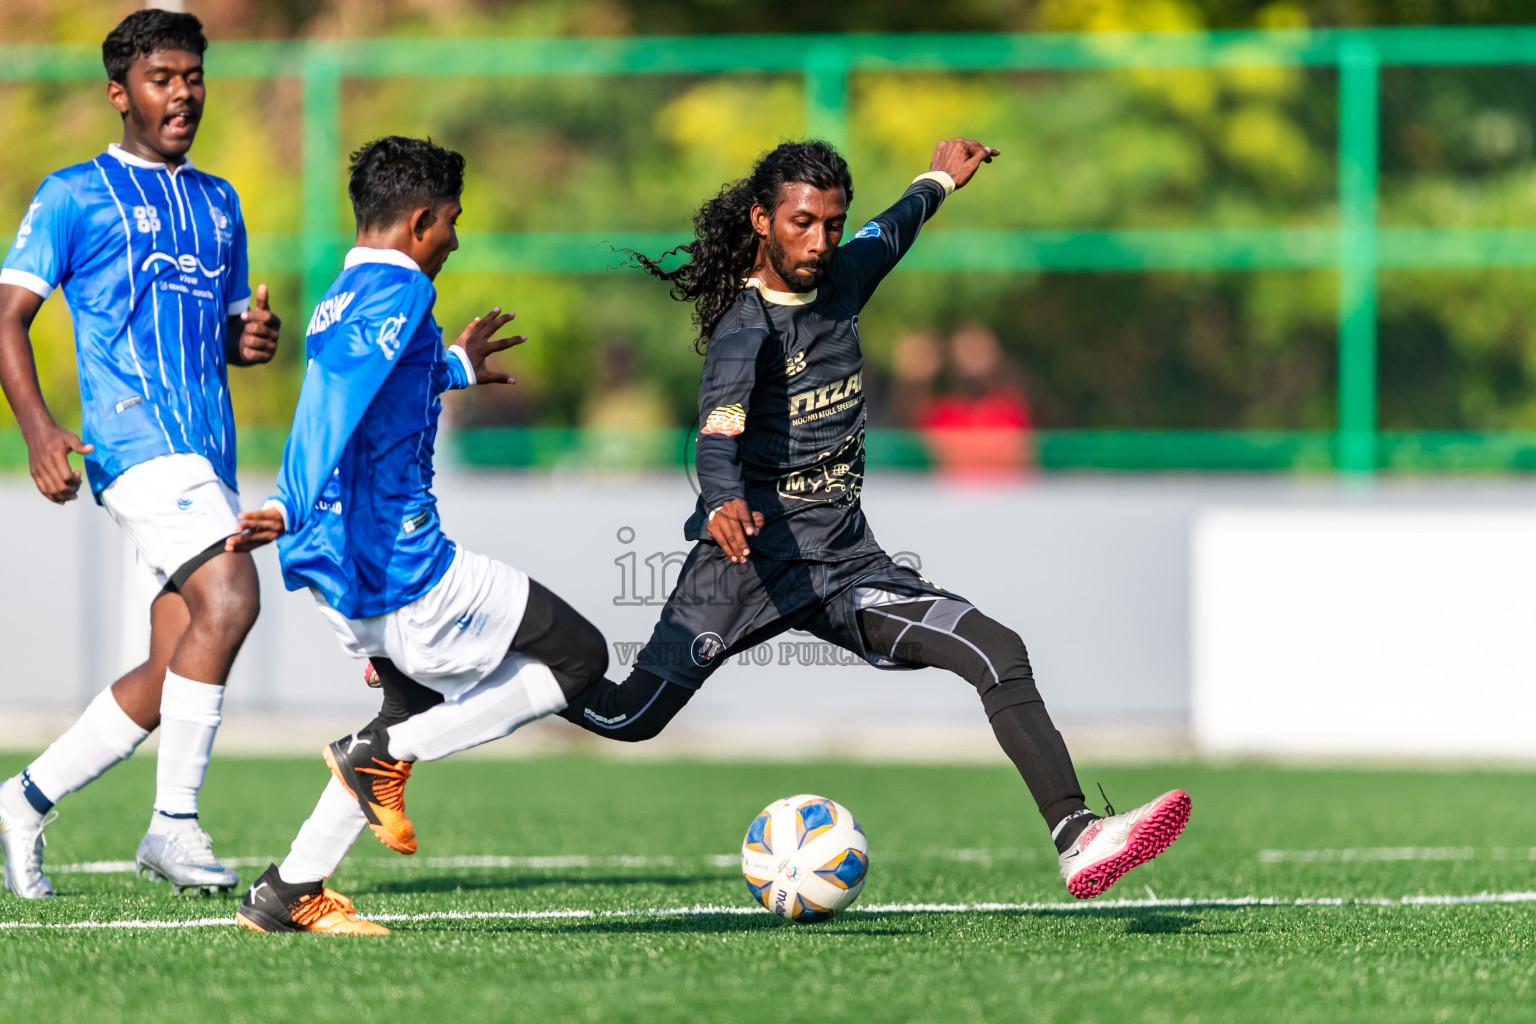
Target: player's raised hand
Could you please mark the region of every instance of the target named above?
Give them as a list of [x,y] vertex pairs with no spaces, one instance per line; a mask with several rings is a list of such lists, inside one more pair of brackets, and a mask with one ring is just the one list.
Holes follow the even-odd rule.
[[494,337],[497,332],[515,318],[516,314],[511,312],[503,314],[500,307],[494,307],[490,312],[471,321],[457,339],[456,344],[462,347],[468,356],[475,373],[476,384],[498,383],[515,384],[516,379],[489,366],[486,361],[488,356],[523,343],[528,339],[522,335],[503,338]]
[[286,532],[283,514],[277,508],[264,508],[260,510],[241,512],[238,518],[240,532],[227,538],[225,544],[225,552],[247,552],[272,542]]
[[757,534],[765,523],[762,512],[750,511],[744,499],[731,499],[709,514],[708,526],[709,533],[733,563],[745,563],[751,552],[746,538]]
[[237,348],[237,362],[241,365],[251,365],[269,362],[275,356],[278,345],[281,320],[269,307],[267,285],[259,283],[253,296],[250,309],[240,314],[243,325]]
[[94,451],[94,445],[84,444],[80,437],[54,423],[46,426],[38,434],[25,436],[28,449],[30,473],[40,492],[51,501],[62,504],[77,498],[83,475],[71,466],[68,458],[71,453],[88,454]]
[[957,138],[938,142],[930,167],[930,171],[943,171],[953,179],[957,188],[964,186],[982,163],[990,162],[1000,151],[969,139]]

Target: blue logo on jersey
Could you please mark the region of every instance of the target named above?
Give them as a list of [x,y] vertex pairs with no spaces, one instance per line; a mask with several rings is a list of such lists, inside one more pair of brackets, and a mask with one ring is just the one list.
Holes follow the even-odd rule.
[[462,631],[469,628],[473,620],[473,612],[471,614],[461,619],[456,622],[456,628]]
[[185,497],[177,499],[177,505],[178,509],[184,512],[190,510],[193,504],[192,499]]
[[878,238],[882,237],[882,233],[880,225],[876,222],[871,221],[865,225],[854,235],[854,239],[869,238]]

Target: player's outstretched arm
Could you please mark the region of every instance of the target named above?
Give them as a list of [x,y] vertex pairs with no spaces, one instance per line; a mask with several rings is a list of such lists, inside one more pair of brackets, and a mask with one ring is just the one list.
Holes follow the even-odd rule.
[[528,340],[522,335],[496,339],[497,332],[515,318],[515,312],[503,313],[499,305],[483,316],[477,317],[467,325],[454,344],[463,349],[469,359],[474,375],[471,383],[478,384],[499,383],[516,384],[515,377],[496,370],[488,365],[486,360],[491,355],[521,344]]
[[970,180],[979,166],[999,155],[999,151],[971,140],[957,138],[938,143],[928,172],[919,176],[895,203],[857,231],[852,238],[838,250],[839,256],[852,270],[858,288],[861,307],[910,248],[922,227],[937,211],[941,203],[950,193]]
[[958,138],[938,143],[928,171],[947,174],[954,183],[956,189],[963,187],[971,178],[982,163],[987,163],[1000,154],[999,150],[985,146],[974,140]]
[[258,284],[249,309],[229,319],[227,357],[231,365],[246,366],[268,363],[275,356],[278,346],[281,323],[280,317],[269,308],[267,284]]
[[85,444],[77,435],[61,427],[51,415],[41,392],[29,334],[30,327],[43,301],[42,297],[25,288],[0,284],[0,385],[17,421],[28,449],[30,473],[40,492],[51,501],[61,504],[77,498],[82,479],[81,473],[70,466],[69,453],[88,454],[94,446]]

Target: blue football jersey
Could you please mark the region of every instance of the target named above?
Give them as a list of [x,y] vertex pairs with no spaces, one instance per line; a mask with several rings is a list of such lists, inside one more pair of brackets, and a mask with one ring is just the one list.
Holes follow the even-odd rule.
[[316,588],[332,608],[354,620],[396,610],[424,595],[443,577],[452,561],[455,546],[442,533],[432,490],[434,447],[443,391],[473,384],[472,371],[462,349],[446,350],[432,312],[436,294],[433,284],[408,256],[395,250],[358,247],[348,253],[343,270],[314,311],[306,332],[307,368],[278,478],[279,493],[269,502],[282,508],[288,531],[277,543],[287,589]]
[[205,456],[228,486],[236,487],[236,442],[226,374],[226,318],[244,311],[249,305],[246,235],[238,198],[228,182],[194,168],[189,161],[175,168],[137,158],[114,144],[102,156],[48,175],[37,191],[0,270],[0,284],[17,285],[44,297],[62,286],[74,324],[84,441],[96,447],[84,460],[92,491],[97,495],[126,469],[161,455],[183,452]]

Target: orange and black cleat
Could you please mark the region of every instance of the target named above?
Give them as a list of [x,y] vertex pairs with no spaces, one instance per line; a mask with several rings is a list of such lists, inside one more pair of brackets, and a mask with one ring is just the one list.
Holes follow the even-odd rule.
[[388,754],[386,734],[382,730],[366,729],[329,745],[321,753],[332,773],[358,802],[374,834],[389,848],[399,853],[409,855],[418,851],[413,825],[404,812],[403,790],[411,771],[411,762],[392,760]]
[[282,881],[277,866],[273,863],[248,892],[236,915],[236,922],[247,929],[262,932],[282,932],[309,931],[336,934],[390,935],[389,928],[357,916],[354,906],[348,898],[327,888],[320,882],[290,885]]

